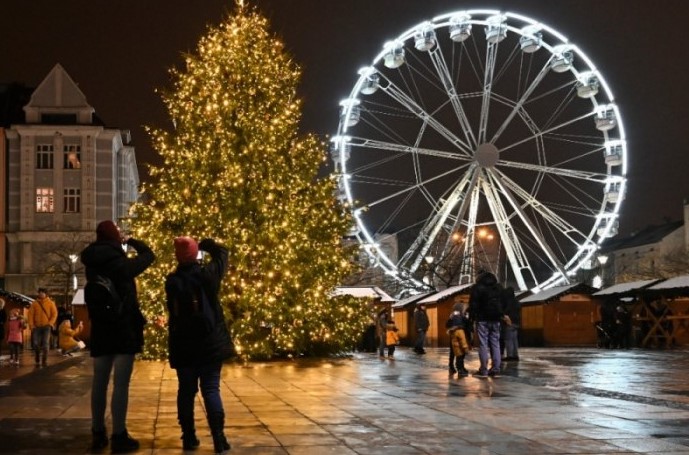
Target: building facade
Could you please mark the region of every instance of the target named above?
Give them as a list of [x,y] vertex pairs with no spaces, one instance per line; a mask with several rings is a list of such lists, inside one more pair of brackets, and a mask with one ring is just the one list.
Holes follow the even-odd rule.
[[128,216],[130,205],[138,199],[139,180],[134,149],[129,132],[104,126],[82,92],[61,65],[57,64],[33,92],[28,103],[23,108],[25,121],[11,124],[4,129],[3,160],[7,167],[2,175],[3,180],[5,212],[4,228],[5,240],[4,289],[34,296],[39,286],[47,287],[52,295],[73,293],[81,279],[78,255],[85,244],[93,240],[96,226],[101,220],[110,219],[120,221]]

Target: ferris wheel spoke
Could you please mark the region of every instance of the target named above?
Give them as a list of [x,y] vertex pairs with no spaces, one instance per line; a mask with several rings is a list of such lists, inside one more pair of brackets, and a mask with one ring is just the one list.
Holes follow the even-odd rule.
[[518,237],[510,221],[506,211],[496,190],[495,186],[490,185],[488,179],[485,179],[483,190],[489,207],[493,215],[498,230],[505,249],[506,254],[519,288],[523,290],[527,288],[524,273],[528,272],[531,279],[535,281],[536,278],[527,259]]
[[538,213],[546,221],[566,238],[570,240],[572,244],[578,247],[584,243],[589,243],[591,239],[578,229],[533,196],[527,191],[505,175],[496,170],[495,174],[500,176],[504,185],[524,202],[524,206],[529,206]]
[[522,108],[531,95],[543,80],[550,70],[550,63],[552,59],[552,56],[545,64],[541,70],[536,76],[530,85],[525,91],[515,105],[502,124],[497,130],[490,141],[491,143],[495,143]]
[[446,151],[419,147],[366,138],[356,137],[351,137],[350,145],[370,149],[389,151],[401,154],[415,154],[469,162],[472,158],[468,156]]
[[460,100],[449,70],[445,61],[444,56],[438,46],[430,52],[430,58],[441,81],[449,97],[451,104],[458,119],[465,136],[465,140],[469,147],[477,147],[477,142],[472,130],[469,120]]
[[528,170],[538,172],[570,178],[596,182],[603,184],[609,180],[608,174],[597,172],[593,172],[574,169],[568,169],[551,166],[503,160],[498,160],[496,166],[511,168]]
[[452,211],[476,182],[476,165],[472,166],[455,187],[450,195],[443,201],[439,201],[433,215],[427,222],[411,246],[400,260],[400,264],[409,264],[408,269],[413,272],[416,271],[448,218]]
[[532,221],[524,211],[522,207],[515,199],[509,188],[503,182],[500,176],[496,173],[490,173],[491,179],[500,191],[500,192],[509,203],[514,211],[519,217],[550,262],[554,269],[558,271],[564,277],[566,277],[564,266],[554,253],[551,248],[543,237],[540,231],[536,229]]
[[569,125],[579,122],[583,120],[594,116],[596,112],[592,112],[579,116],[551,127],[546,130],[537,133],[531,136],[501,148],[500,149],[500,153],[504,152],[517,146],[522,144],[544,136],[554,131],[556,131]]
[[472,148],[448,128],[442,124],[437,120],[403,91],[390,81],[389,84],[382,88],[391,98],[399,103],[420,119],[425,122],[439,134],[456,147],[462,153],[468,157],[472,154],[468,151]]
[[488,121],[490,102],[492,91],[493,78],[497,56],[497,45],[493,43],[487,42],[487,48],[486,61],[484,70],[483,93],[479,124],[479,142],[483,144],[486,140],[486,133]]

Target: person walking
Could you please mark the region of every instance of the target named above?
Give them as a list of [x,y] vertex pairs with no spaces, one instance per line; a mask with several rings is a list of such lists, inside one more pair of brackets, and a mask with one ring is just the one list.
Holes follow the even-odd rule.
[[503,294],[503,303],[505,315],[503,321],[505,348],[505,355],[504,360],[511,361],[519,361],[518,340],[519,329],[521,325],[521,306],[515,295],[514,287],[505,287]]
[[470,350],[466,329],[470,322],[467,317],[464,305],[461,303],[455,303],[453,306],[453,311],[446,322],[446,328],[450,337],[451,344],[449,353],[448,368],[449,375],[452,376],[457,373],[461,376],[467,376],[468,372],[464,365],[465,356]]
[[426,352],[424,348],[426,334],[430,326],[430,322],[426,310],[426,305],[422,303],[417,305],[417,307],[414,312],[414,323],[417,336],[415,342],[414,351],[418,354],[425,354]]
[[56,323],[58,314],[56,304],[52,299],[48,297],[46,288],[38,288],[38,295],[29,308],[28,315],[28,323],[31,330],[31,337],[36,366],[42,365],[43,367],[47,366],[47,356],[50,346],[51,333]]
[[10,365],[19,366],[19,353],[21,352],[23,345],[23,333],[27,325],[18,308],[13,308],[10,313],[10,316],[7,323],[8,328],[7,333],[7,341],[9,345],[10,355]]
[[[97,281],[98,275],[111,279],[122,303],[121,311],[115,320],[96,310],[103,301],[84,293],[91,323],[90,353],[93,358],[93,378],[91,396],[92,451],[99,451],[107,448],[108,440],[105,426],[106,396],[111,374],[114,370],[111,405],[112,424],[111,453],[126,453],[138,450],[140,443],[129,435],[126,426],[130,382],[135,355],[143,350],[143,329],[146,322],[138,302],[135,278],[146,270],[156,259],[151,249],[142,241],[122,236],[119,228],[113,221],[107,220],[99,223],[96,230],[96,241],[88,245],[81,253],[81,262],[85,265],[86,281]],[[136,252],[135,256],[127,257],[123,245]]]
[[[225,414],[220,392],[220,381],[222,362],[232,356],[233,351],[231,338],[223,315],[218,296],[220,285],[228,266],[228,249],[211,239],[205,239],[198,243],[191,237],[179,237],[174,240],[175,255],[178,262],[176,270],[166,278],[165,286],[167,307],[169,314],[169,359],[171,367],[176,370],[178,379],[177,407],[178,419],[182,432],[183,450],[194,450],[201,444],[196,435],[194,409],[196,395],[200,387],[216,455],[231,450],[224,433]],[[207,264],[200,264],[197,259],[199,249],[208,252],[211,259]]]
[[[493,274],[482,269],[478,274],[476,282],[472,289],[470,297],[470,313],[476,324],[476,331],[479,343],[479,353],[480,367],[476,374],[477,377],[484,378],[490,376],[499,377],[501,364],[500,341],[500,322],[504,316],[502,301],[502,288]],[[488,370],[488,359],[490,355],[491,366]]]
[[387,321],[389,317],[387,307],[380,310],[376,319],[376,325],[379,344],[378,350],[380,359],[385,359],[386,349]]
[[400,341],[398,333],[398,329],[395,324],[393,320],[389,320],[386,327],[386,341],[388,358],[391,360],[394,360],[394,355],[397,345],[399,345]]

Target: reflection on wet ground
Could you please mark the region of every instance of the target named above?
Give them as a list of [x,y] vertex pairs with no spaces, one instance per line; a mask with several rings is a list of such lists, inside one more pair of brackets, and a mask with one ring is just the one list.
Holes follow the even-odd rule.
[[[393,360],[380,360],[376,354],[360,353],[341,359],[263,362],[244,365],[231,364],[224,368],[221,391],[227,411],[227,432],[235,454],[588,454],[689,454],[689,351],[604,350],[590,349],[522,349],[520,362],[505,362],[501,378],[451,377],[447,374],[447,348],[431,349],[423,357],[401,347]],[[0,367],[0,453],[86,453],[90,434],[89,405],[91,359],[83,355],[72,358],[55,357],[49,368]],[[176,416],[176,374],[161,362],[137,362],[132,382],[128,422],[130,433],[141,439],[143,453],[182,453]],[[212,446],[203,415],[203,403],[199,398],[196,409],[198,430],[202,445],[196,453],[211,453]],[[475,350],[466,363],[471,372],[479,368]]]

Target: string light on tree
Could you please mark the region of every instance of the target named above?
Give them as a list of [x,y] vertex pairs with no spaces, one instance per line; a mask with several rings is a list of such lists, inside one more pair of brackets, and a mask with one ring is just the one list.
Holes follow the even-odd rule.
[[296,93],[301,71],[284,49],[283,43],[270,34],[268,20],[239,1],[233,14],[217,27],[209,27],[196,48],[185,60],[185,68],[171,70],[173,87],[162,95],[175,129],[171,131],[148,129],[164,165],[150,168],[154,183],[144,186],[145,201],[133,207],[135,236],[148,240],[159,257],[154,265],[140,279],[140,296],[147,319],[160,323],[147,325],[144,358],[159,359],[166,357],[167,333],[164,325],[165,297],[161,284],[175,266],[172,239],[181,234],[198,238],[211,237],[229,247],[231,268],[221,290],[221,300],[233,329],[236,351],[246,358],[327,353],[351,348],[368,323],[366,303],[349,297],[332,297],[329,292],[349,274],[352,266],[340,241],[352,222],[336,199],[336,181],[317,178],[319,167],[325,160],[326,144],[313,135],[300,135],[301,102]]

